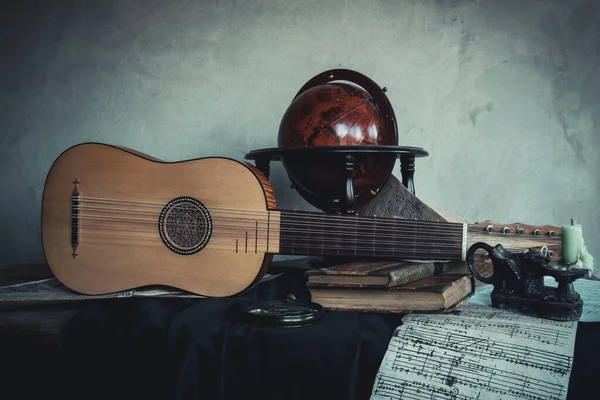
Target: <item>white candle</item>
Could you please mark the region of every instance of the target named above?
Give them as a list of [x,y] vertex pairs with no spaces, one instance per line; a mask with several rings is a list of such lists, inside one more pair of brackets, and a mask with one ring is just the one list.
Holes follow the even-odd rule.
[[580,225],[576,224],[574,225],[562,226],[561,229],[562,242],[563,260],[568,263],[573,264],[577,263],[580,259],[580,253],[582,234],[582,230]]

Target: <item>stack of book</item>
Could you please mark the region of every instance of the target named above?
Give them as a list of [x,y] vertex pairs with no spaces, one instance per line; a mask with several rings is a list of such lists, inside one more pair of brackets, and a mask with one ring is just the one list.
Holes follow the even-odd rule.
[[409,262],[352,262],[307,270],[307,286],[311,294],[312,301],[328,309],[370,312],[388,312],[397,313],[420,312],[437,312],[450,310],[463,303],[474,293],[475,283],[472,276],[455,263]]

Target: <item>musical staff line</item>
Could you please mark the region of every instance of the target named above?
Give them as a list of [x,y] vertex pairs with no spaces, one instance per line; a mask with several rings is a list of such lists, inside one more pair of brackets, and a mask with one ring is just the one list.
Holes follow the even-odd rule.
[[426,383],[409,381],[404,379],[390,376],[380,376],[376,384],[375,394],[394,399],[399,398],[412,400],[413,399],[426,399],[428,394],[432,400],[436,399],[467,400],[475,400],[475,397],[468,396],[459,394],[456,388],[447,388],[440,387]]
[[[479,331],[501,334],[505,335],[511,338],[521,338],[534,340],[544,344],[550,344],[564,346],[569,336],[569,331],[557,330],[556,327],[563,325],[549,324],[541,324],[538,322],[531,323],[533,319],[522,319],[523,315],[509,316],[505,316],[501,318],[484,313],[479,314],[475,311],[466,315],[461,313],[461,320],[456,319],[454,315],[434,315],[414,321],[417,325],[461,328],[464,330],[475,329]],[[482,318],[489,319],[485,324],[481,324]],[[495,320],[493,323],[488,321],[493,319]],[[569,324],[574,325],[571,321]],[[550,321],[558,323],[557,321]]]
[[565,400],[572,366],[572,361],[577,323],[542,320],[484,306],[466,304],[451,314],[411,314],[404,317],[402,325],[395,330],[377,375],[372,393],[372,400],[421,399],[450,399],[509,398],[533,400]]
[[441,353],[432,350],[432,362],[427,364],[427,353],[424,357],[419,351],[405,349],[401,356],[394,359],[391,370],[414,374],[429,380],[450,386],[458,383],[471,388],[486,389],[493,393],[511,392],[516,387],[522,387],[519,391],[523,398],[534,398],[538,395],[543,394],[545,398],[554,398],[564,389],[562,385],[550,384],[544,380],[524,377],[520,374],[484,366],[477,362],[472,361],[464,354],[459,354],[445,351]]
[[492,343],[484,339],[474,337],[458,333],[453,334],[448,340],[443,340],[439,338],[440,330],[430,327],[426,330],[420,326],[408,327],[404,333],[404,337],[413,340],[415,344],[426,344],[435,345],[437,349],[444,350],[455,351],[473,355],[483,359],[496,360],[503,360],[525,365],[535,368],[548,370],[557,373],[566,374],[571,367],[571,361],[570,357],[560,354],[550,354],[546,351],[519,344],[497,341]]

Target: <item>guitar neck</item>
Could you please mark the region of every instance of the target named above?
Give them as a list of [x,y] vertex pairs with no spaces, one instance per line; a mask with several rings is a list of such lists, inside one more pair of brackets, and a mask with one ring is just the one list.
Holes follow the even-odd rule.
[[300,211],[278,211],[279,253],[288,255],[331,256],[353,256],[369,258],[419,260],[464,260],[469,247],[476,242],[485,242],[491,245],[501,244],[508,249],[515,251],[546,246],[556,255],[560,255],[560,228],[548,226],[540,227],[520,224],[500,225],[490,222],[470,224],[436,221],[410,220],[378,217],[329,215]]

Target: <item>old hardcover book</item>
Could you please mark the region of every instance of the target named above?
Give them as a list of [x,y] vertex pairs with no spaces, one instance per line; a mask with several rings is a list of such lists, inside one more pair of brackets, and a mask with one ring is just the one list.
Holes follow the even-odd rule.
[[436,274],[436,267],[433,262],[420,263],[416,262],[392,262],[388,261],[380,262],[366,261],[364,262],[352,262],[310,270],[306,272],[307,277],[307,287],[343,287],[366,288],[385,288],[398,286]]
[[475,285],[472,275],[452,274],[445,274],[431,276],[411,283],[387,289],[320,288],[309,288],[311,295],[312,301],[328,309],[370,312],[393,312],[397,313],[410,312],[425,312],[442,311],[452,308],[468,299],[474,292]]

